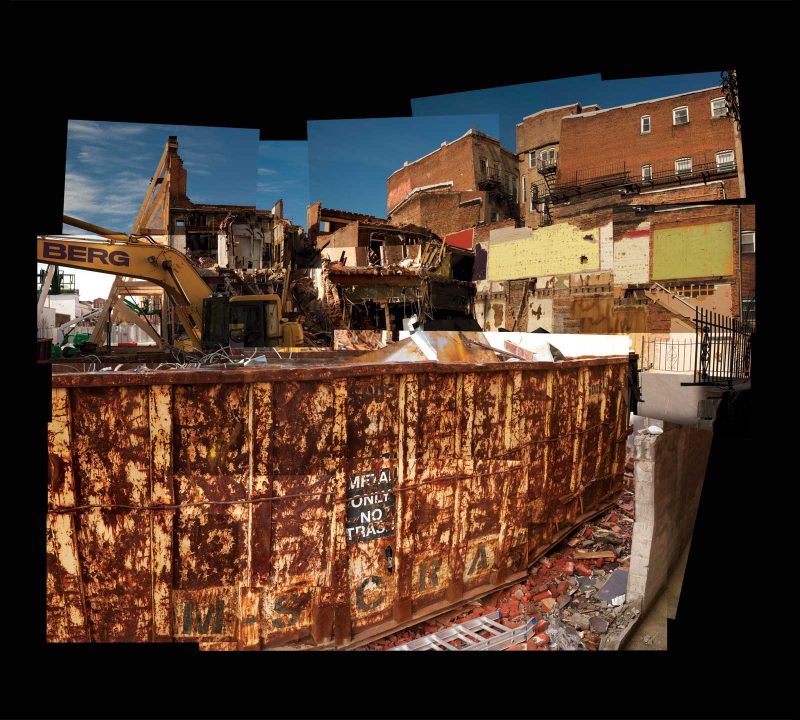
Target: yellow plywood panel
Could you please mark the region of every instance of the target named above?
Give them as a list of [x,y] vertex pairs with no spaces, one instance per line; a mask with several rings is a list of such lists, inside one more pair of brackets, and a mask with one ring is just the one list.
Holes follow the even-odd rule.
[[599,228],[583,229],[567,223],[563,223],[535,229],[527,238],[509,240],[496,244],[490,241],[487,268],[487,280],[507,280],[549,275],[596,271],[600,270],[600,239]]
[[733,233],[732,222],[724,222],[666,229],[656,229],[654,233],[653,254],[653,280],[701,277],[728,276],[733,275]]

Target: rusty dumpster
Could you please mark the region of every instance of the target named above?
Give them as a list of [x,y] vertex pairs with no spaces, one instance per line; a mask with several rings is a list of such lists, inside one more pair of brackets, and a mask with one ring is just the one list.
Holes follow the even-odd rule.
[[265,649],[280,646],[347,648],[423,619],[524,575],[528,565],[579,523],[607,506],[621,488],[628,423],[628,357],[622,355],[548,362],[526,361],[372,362],[369,355],[340,364],[276,362],[256,368],[138,369],[104,372],[53,372],[47,524],[47,638],[51,642],[190,641],[216,649]]

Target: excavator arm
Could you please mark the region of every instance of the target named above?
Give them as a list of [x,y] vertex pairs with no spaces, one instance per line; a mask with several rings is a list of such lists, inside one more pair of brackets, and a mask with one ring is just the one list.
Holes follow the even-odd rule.
[[187,257],[178,251],[150,240],[127,236],[72,218],[64,216],[65,223],[103,235],[107,240],[74,239],[67,236],[41,236],[37,238],[37,258],[39,262],[146,280],[162,287],[173,303],[177,314],[193,345],[199,350],[201,346],[203,300],[212,295],[211,289]]

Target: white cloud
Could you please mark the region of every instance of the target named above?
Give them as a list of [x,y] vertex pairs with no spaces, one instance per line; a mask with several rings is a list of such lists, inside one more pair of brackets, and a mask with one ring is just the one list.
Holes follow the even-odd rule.
[[144,198],[149,182],[147,178],[129,173],[108,178],[94,177],[74,171],[68,171],[65,176],[64,213],[101,225],[112,222],[116,225],[110,229],[128,231]]
[[259,167],[258,170],[258,174],[261,175],[272,175],[277,174],[277,171],[275,170],[264,167]]
[[110,143],[125,139],[130,142],[132,138],[143,133],[147,130],[147,126],[142,124],[134,124],[90,121],[70,120],[68,124],[68,140],[84,140],[99,143]]

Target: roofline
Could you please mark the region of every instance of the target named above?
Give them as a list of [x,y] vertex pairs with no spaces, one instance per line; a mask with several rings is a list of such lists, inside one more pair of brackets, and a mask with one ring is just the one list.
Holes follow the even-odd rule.
[[430,190],[444,188],[453,188],[454,182],[453,184],[453,180],[437,183],[426,186],[419,186],[409,191],[401,201],[395,205],[392,209],[387,212],[390,217],[394,212],[414,195],[418,193]]
[[544,109],[532,114],[523,117],[523,122],[517,123],[517,127],[521,126],[525,120],[532,118],[544,113],[549,112],[566,109],[575,105],[582,104],[576,101],[567,105]]
[[687,92],[659,98],[650,99],[613,107],[592,111],[585,113],[568,115],[563,119],[570,118],[575,118],[592,116],[613,110],[630,108],[639,105],[654,103],[666,100],[710,91],[711,90],[722,92],[720,86],[713,86],[711,87]]
[[387,181],[395,174],[403,170],[411,165],[415,164],[438,152],[444,147],[448,147],[465,138],[471,135],[484,137],[497,143],[501,150],[504,150],[516,158],[515,154],[503,147],[499,139],[475,129],[470,128],[466,133],[454,140],[449,142],[446,141],[433,151],[413,161],[405,163],[402,167],[396,170],[388,176]]

